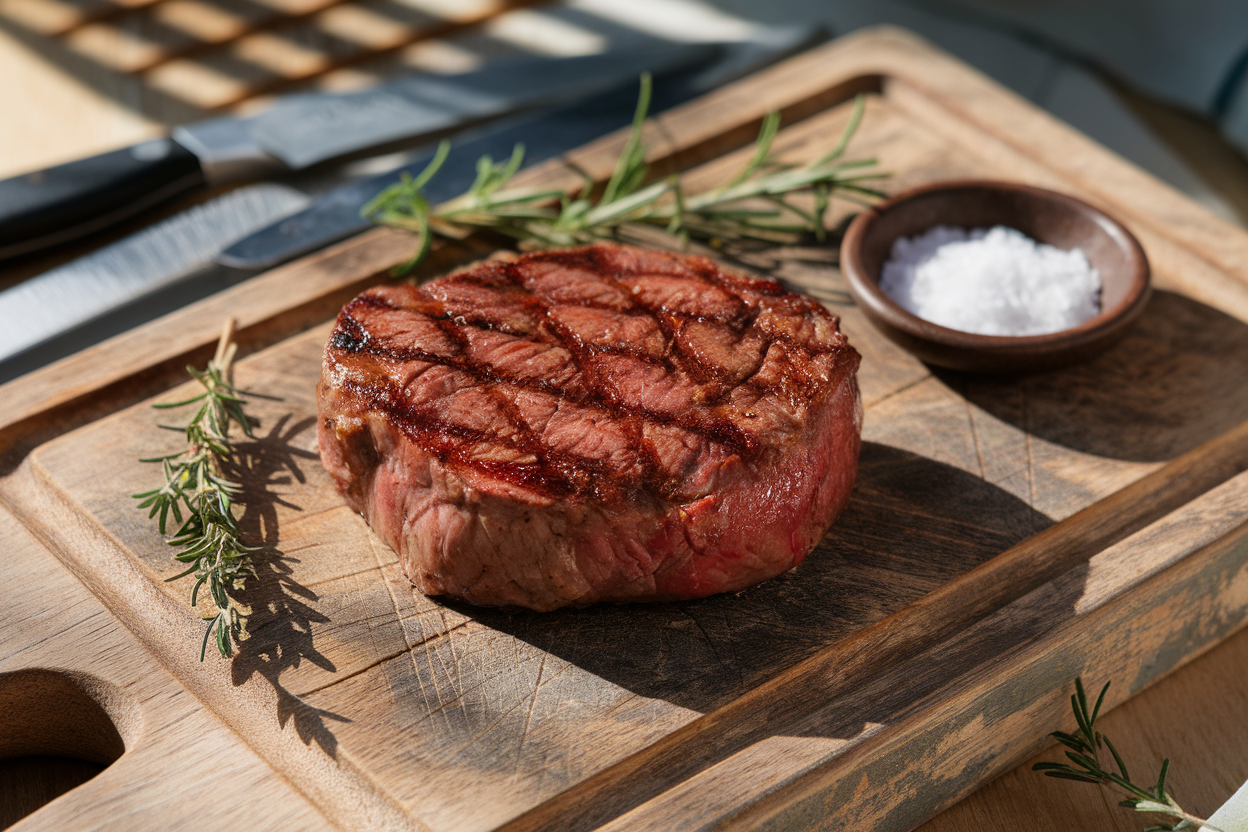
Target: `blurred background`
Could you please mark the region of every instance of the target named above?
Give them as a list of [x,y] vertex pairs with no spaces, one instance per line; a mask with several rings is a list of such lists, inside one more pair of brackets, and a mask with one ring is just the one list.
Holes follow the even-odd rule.
[[913,29],[1226,217],[1242,223],[1248,216],[1248,170],[1239,151],[1248,146],[1248,92],[1241,84],[1248,58],[1248,4],[1202,0],[1182,4],[1136,0],[948,0],[941,2],[886,0],[584,0],[0,0],[0,178],[161,135],[168,127],[223,112],[256,110],[277,94],[304,89],[354,89],[403,72],[460,73],[512,55],[531,54],[559,56],[583,55],[660,40],[750,40],[762,25],[805,23],[833,37],[872,24],[891,23]]

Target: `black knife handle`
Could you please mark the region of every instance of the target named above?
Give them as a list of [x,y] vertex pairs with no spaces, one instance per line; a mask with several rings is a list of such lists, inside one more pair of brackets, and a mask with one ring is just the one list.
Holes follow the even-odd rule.
[[172,139],[164,138],[0,181],[0,259],[31,252],[79,237],[130,217],[161,202],[204,183],[205,178],[197,157]]

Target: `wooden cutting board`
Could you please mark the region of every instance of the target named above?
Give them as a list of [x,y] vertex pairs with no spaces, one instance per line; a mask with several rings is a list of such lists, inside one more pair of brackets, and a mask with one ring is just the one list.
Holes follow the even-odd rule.
[[[974,176],[1019,180],[1080,195],[1123,220],[1145,245],[1158,291],[1137,328],[1111,352],[1077,369],[993,382],[927,368],[878,335],[850,302],[831,247],[805,247],[742,255],[732,266],[761,268],[828,303],[863,356],[864,446],[856,490],[846,512],[799,570],[741,593],[689,603],[598,607],[539,615],[482,610],[428,599],[409,588],[389,550],[340,501],[315,455],[315,383],[329,323],[340,304],[414,251],[410,238],[381,229],[279,270],[0,388],[0,519],[20,532],[19,556],[0,568],[29,597],[43,588],[22,575],[72,572],[89,591],[80,609],[154,655],[153,670],[112,670],[70,626],[49,635],[35,605],[0,608],[6,641],[28,645],[0,659],[0,699],[17,670],[86,673],[115,692],[105,713],[143,714],[158,706],[153,686],[200,700],[216,720],[202,742],[242,742],[235,758],[277,775],[269,794],[242,774],[221,786],[262,825],[298,826],[310,806],[341,829],[530,830],[749,828],[910,828],[1045,745],[1047,732],[1065,726],[1072,679],[1115,680],[1111,706],[1233,633],[1248,617],[1248,237],[926,43],[892,28],[841,39],[653,120],[647,138],[656,170],[681,172],[693,187],[721,181],[746,159],[763,114],[780,109],[785,122],[775,148],[791,161],[811,160],[836,141],[857,92],[870,99],[851,156],[876,156],[890,173],[889,191],[947,178]],[[252,635],[233,661],[197,661],[202,630],[167,548],[127,495],[154,487],[160,472],[135,460],[176,449],[177,436],[156,431],[149,400],[177,400],[186,362],[203,363],[227,314],[239,317],[244,354],[236,374],[263,426],[248,452],[243,530],[271,548],[249,593]],[[186,796],[180,810],[211,812],[210,789],[198,778],[126,778],[163,731],[118,731],[125,753],[99,777],[24,821],[23,830],[117,825],[95,805],[105,784],[132,797],[125,828],[164,828],[170,816],[142,810],[144,789]],[[578,186],[577,167],[605,179],[624,139],[615,135],[524,174],[527,182]],[[438,248],[427,274],[484,256],[489,249],[474,240]],[[856,209],[838,204],[834,225]]]

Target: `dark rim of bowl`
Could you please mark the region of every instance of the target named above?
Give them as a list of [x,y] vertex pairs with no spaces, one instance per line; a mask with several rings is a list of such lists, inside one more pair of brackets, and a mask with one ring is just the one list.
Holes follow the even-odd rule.
[[[1144,252],[1136,237],[1113,217],[1084,201],[1064,193],[1018,183],[995,180],[964,179],[947,181],[921,186],[901,193],[865,210],[852,221],[842,242],[842,269],[851,286],[873,303],[876,312],[888,320],[891,325],[929,340],[965,347],[1022,348],[1044,346],[1066,341],[1080,341],[1109,328],[1122,318],[1133,318],[1137,307],[1143,307],[1150,295],[1150,268]],[[1132,280],[1126,295],[1114,308],[1106,310],[1076,327],[1043,334],[1020,336],[987,335],[949,328],[913,314],[897,303],[878,286],[878,275],[869,278],[861,260],[862,240],[871,224],[885,213],[908,201],[937,192],[975,189],[1016,191],[1038,198],[1059,202],[1094,218],[1099,226],[1117,242],[1128,257]]]

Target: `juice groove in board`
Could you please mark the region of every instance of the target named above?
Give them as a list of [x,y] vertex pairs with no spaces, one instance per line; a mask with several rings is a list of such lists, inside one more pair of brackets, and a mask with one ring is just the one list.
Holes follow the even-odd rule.
[[1191,451],[1136,482],[1017,545],[907,607],[815,655],[729,704],[675,731],[653,745],[576,786],[503,827],[505,831],[554,830],[570,832],[592,829],[770,735],[794,733],[813,711],[868,685],[881,669],[903,664],[1195,499],[1248,469],[1248,427],[1247,423]]

